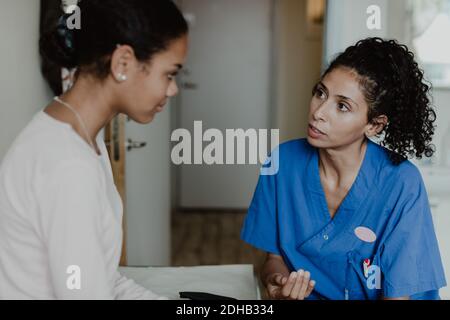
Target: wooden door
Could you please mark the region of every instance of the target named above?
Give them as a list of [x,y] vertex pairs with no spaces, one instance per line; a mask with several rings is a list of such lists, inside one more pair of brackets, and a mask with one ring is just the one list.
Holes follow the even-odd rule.
[[123,236],[122,253],[120,261],[121,266],[127,266],[126,237],[126,200],[125,177],[125,122],[126,116],[121,114],[113,119],[105,128],[105,141],[110,159],[115,183],[123,202]]

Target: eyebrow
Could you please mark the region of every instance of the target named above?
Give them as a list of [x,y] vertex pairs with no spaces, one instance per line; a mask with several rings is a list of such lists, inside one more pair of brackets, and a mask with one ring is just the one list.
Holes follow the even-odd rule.
[[352,99],[348,97],[342,95],[338,95],[336,96],[344,100],[349,101],[353,103],[359,108],[358,102],[357,104],[353,99]]
[[[348,97],[341,95],[335,95],[339,98],[343,100],[349,101],[356,105],[359,109],[359,107],[358,103],[357,103],[352,99]],[[329,94],[329,90],[328,89],[324,84],[323,82],[319,82],[318,85],[319,86],[323,88],[326,92],[328,94]]]
[[181,70],[183,67],[183,65],[181,64],[175,64],[175,66],[179,69],[177,70]]

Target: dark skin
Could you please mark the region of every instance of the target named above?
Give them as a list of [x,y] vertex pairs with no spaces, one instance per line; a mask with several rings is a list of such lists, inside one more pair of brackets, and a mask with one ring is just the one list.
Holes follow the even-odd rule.
[[[309,124],[320,131],[320,134],[308,133],[308,142],[319,150],[320,161],[319,166],[320,178],[325,194],[331,220],[333,219],[339,207],[355,181],[362,164],[367,147],[367,138],[373,137],[382,132],[389,119],[384,115],[377,117],[370,122],[368,120],[369,107],[358,82],[358,76],[354,71],[347,68],[337,68],[326,75],[319,84],[310,104]],[[291,272],[281,256],[268,254],[261,273],[261,279],[266,288],[269,299],[305,300],[314,290],[315,282],[307,270],[299,270],[295,272]],[[409,297],[397,297],[393,298],[383,297],[383,300],[409,300]]]

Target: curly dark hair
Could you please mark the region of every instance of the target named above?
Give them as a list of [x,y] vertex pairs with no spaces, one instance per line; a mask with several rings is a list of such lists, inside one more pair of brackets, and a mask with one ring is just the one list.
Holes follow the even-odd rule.
[[431,103],[430,91],[431,85],[424,78],[424,74],[415,60],[414,55],[407,46],[399,44],[396,40],[384,40],[380,38],[368,38],[358,42],[336,57],[325,72],[323,77],[338,67],[346,67],[356,71],[364,95],[369,107],[368,117],[369,123],[379,116],[384,115],[388,117],[388,123],[379,136],[384,135],[382,145],[391,151],[389,155],[392,162],[397,165],[409,158],[415,157],[421,160],[423,155],[427,157],[432,157],[435,151],[435,146],[431,143],[435,130],[436,113]]

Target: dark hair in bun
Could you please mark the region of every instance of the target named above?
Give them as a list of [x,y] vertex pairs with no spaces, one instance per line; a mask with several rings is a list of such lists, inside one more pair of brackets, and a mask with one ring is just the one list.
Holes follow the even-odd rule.
[[137,59],[143,62],[151,60],[152,56],[167,49],[171,42],[188,33],[188,25],[181,12],[171,0],[82,0],[79,4],[81,15],[81,25],[80,29],[69,30],[66,21],[72,14],[65,14],[57,22],[53,23],[43,31],[39,44],[42,62],[57,68],[66,68],[71,69],[77,67],[79,72],[87,72],[96,75],[100,80],[108,76],[110,68],[110,56],[118,44],[131,46],[134,50]]

